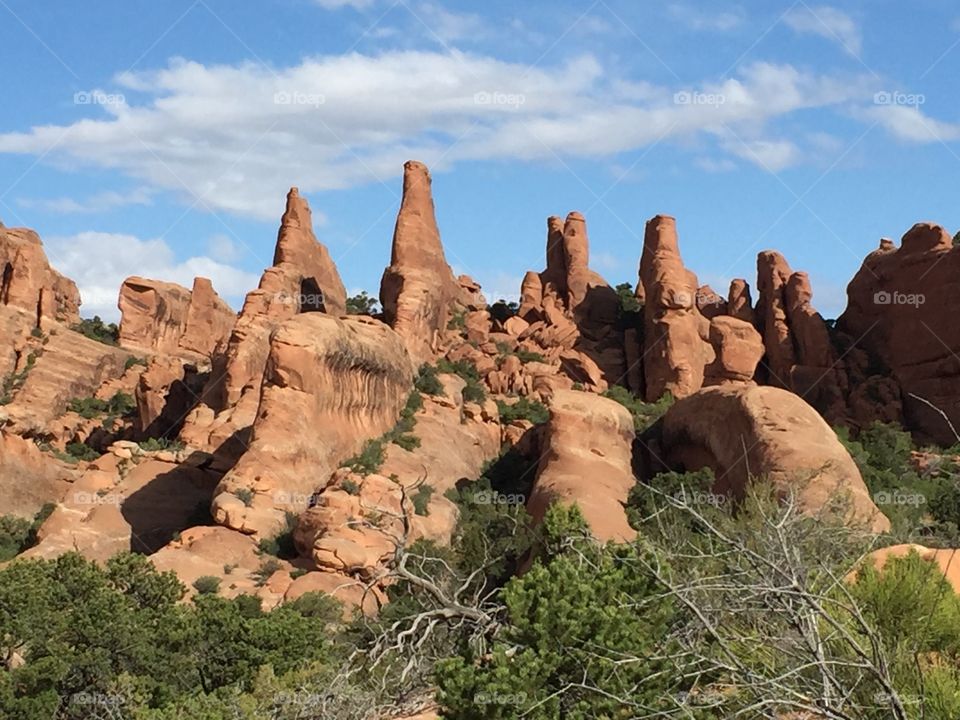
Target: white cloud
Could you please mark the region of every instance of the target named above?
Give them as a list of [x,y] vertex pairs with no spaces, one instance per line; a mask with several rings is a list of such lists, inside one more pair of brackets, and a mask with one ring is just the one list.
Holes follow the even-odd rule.
[[862,48],[862,34],[857,22],[850,16],[841,10],[830,6],[817,6],[813,7],[803,4],[802,7],[796,7],[788,12],[784,17],[786,24],[794,30],[800,33],[811,33],[838,43],[853,55],[859,56]]
[[113,191],[104,191],[83,199],[64,197],[44,199],[30,198],[19,198],[17,201],[20,206],[33,209],[39,209],[47,212],[68,214],[77,213],[97,213],[106,212],[121,207],[136,205],[151,205],[153,192],[150,188],[140,187],[126,193],[121,193]]
[[[296,184],[307,194],[380,182],[399,191],[397,176],[403,162],[414,157],[441,171],[460,161],[511,158],[555,162],[558,157],[603,158],[666,141],[684,141],[698,135],[715,136],[726,126],[752,141],[762,137],[764,125],[802,109],[844,107],[873,93],[872,78],[817,75],[788,66],[754,62],[721,83],[707,83],[697,91],[723,99],[723,103],[678,102],[674,93],[687,88],[660,87],[619,78],[590,55],[575,56],[559,67],[538,68],[460,52],[397,51],[371,56],[356,53],[307,59],[294,67],[270,69],[254,63],[209,66],[179,59],[156,72],[124,73],[116,79],[120,88],[136,88],[147,100],[120,108],[115,116],[81,120],[67,126],[41,125],[24,132],[0,133],[0,152],[39,155],[68,166],[114,169],[153,188],[182,194],[189,205],[275,220],[286,189]],[[780,163],[795,159],[779,147]],[[777,148],[758,149],[776,155]]]
[[444,43],[452,43],[466,39],[475,38],[483,34],[484,26],[480,16],[472,13],[456,13],[446,9],[437,3],[425,2],[413,7],[409,5],[405,6],[412,15],[424,25],[428,31],[428,35],[432,35]]
[[918,107],[901,105],[878,105],[865,111],[863,115],[880,123],[887,131],[900,140],[919,143],[946,142],[960,139],[960,125],[936,120],[922,113]]
[[765,169],[772,172],[777,172],[795,163],[801,155],[800,150],[794,143],[788,140],[779,140],[761,139],[745,140],[741,138],[732,138],[724,143],[728,151]]
[[716,159],[708,157],[700,157],[695,160],[695,164],[706,172],[715,173],[720,173],[729,172],[737,169],[737,164],[728,158],[722,158]]
[[746,15],[742,7],[736,6],[728,10],[716,12],[711,12],[681,4],[670,4],[667,8],[669,15],[689,29],[697,31],[713,31],[724,32],[732,30],[743,24]]
[[176,260],[174,252],[162,239],[144,240],[128,235],[88,231],[75,235],[46,238],[44,244],[54,267],[77,283],[82,297],[82,314],[87,317],[97,314],[109,321],[119,321],[117,303],[120,286],[125,279],[133,275],[178,283],[190,289],[196,276],[210,278],[217,292],[235,307],[246,292],[256,287],[259,280],[258,276],[204,256],[192,257],[182,261]]
[[377,0],[314,0],[315,3],[326,10],[338,10],[347,7],[351,7],[358,10],[362,10],[372,6]]

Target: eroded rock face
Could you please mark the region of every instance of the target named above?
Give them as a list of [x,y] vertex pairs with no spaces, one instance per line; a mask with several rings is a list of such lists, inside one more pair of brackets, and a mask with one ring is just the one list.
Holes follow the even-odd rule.
[[403,338],[410,355],[418,364],[434,358],[440,335],[446,328],[453,304],[460,299],[461,291],[458,283],[446,261],[436,221],[431,189],[431,178],[427,167],[420,162],[410,161],[404,165],[403,197],[394,232],[391,261],[381,280],[380,298],[386,322]]
[[224,349],[236,317],[234,311],[217,295],[208,279],[196,278],[192,292],[177,284],[135,277],[130,277],[121,286],[118,306],[122,314],[119,341],[123,347],[154,353],[171,355],[188,354],[207,358]]
[[550,410],[551,414],[541,441],[543,453],[527,509],[536,521],[542,520],[549,506],[556,502],[578,505],[595,536],[603,541],[628,541],[637,534],[629,525],[623,505],[636,482],[631,467],[632,444],[635,434],[631,415],[621,404],[609,399],[580,391],[558,390],[554,394]]
[[[940,226],[930,223],[918,223],[903,236],[899,249],[887,240],[865,259],[862,267],[848,286],[848,306],[836,324],[852,348],[847,359],[852,391],[862,415],[896,416],[900,403],[906,426],[937,442],[952,445],[956,440],[946,421],[936,410],[917,398],[922,398],[947,415],[956,427],[960,427],[960,362],[955,353],[960,345],[960,326],[955,317],[960,295],[960,249],[953,247],[951,235]],[[864,385],[880,383],[885,376],[894,383],[885,382],[883,395],[864,392]]]
[[[414,535],[411,540],[426,538],[443,545],[449,543],[456,526],[457,509],[445,495],[461,479],[479,477],[487,462],[497,457],[500,451],[500,430],[496,404],[490,400],[481,405],[463,401],[462,394],[465,382],[457,376],[440,374],[444,393],[436,396],[423,395],[423,408],[415,414],[415,424],[410,434],[418,439],[419,445],[411,451],[391,442],[386,448],[384,462],[376,472],[365,476],[343,468],[337,470],[316,497],[316,504],[301,515],[294,537],[301,554],[312,559],[321,570],[369,579],[377,576],[394,552],[396,538],[402,534],[401,519],[406,513]],[[429,493],[429,500],[418,515],[412,500],[419,493]]]
[[644,364],[647,401],[655,401],[668,392],[677,398],[685,397],[699,390],[703,385],[706,366],[714,360],[713,351],[708,341],[708,322],[699,311],[696,304],[698,285],[696,276],[685,267],[679,253],[675,218],[659,214],[647,222],[640,268],[640,278],[644,288],[644,321],[645,331]]
[[213,502],[213,516],[218,523],[249,534],[268,536],[284,523],[286,511],[303,511],[315,490],[323,484],[340,462],[359,451],[366,440],[377,438],[394,425],[411,389],[415,369],[399,335],[381,322],[360,316],[339,319],[322,313],[303,313],[281,324],[270,338],[262,391],[248,450],[220,484]]
[[762,338],[752,325],[745,321],[726,315],[717,315],[709,323],[709,339],[715,353],[715,360],[705,368],[705,386],[720,385],[735,382],[747,382],[752,380],[757,366],[764,354]]
[[716,475],[715,492],[741,497],[751,477],[766,478],[783,492],[795,492],[803,510],[816,514],[839,498],[849,498],[850,522],[862,524],[877,532],[889,530],[889,521],[876,507],[855,463],[822,417],[797,395],[779,388],[740,384],[706,389],[676,402],[664,416],[662,426],[662,456],[669,467],[691,471],[710,466]]
[[45,503],[55,501],[74,478],[74,472],[48,455],[41,452],[34,442],[0,430],[0,494],[3,498],[3,514],[10,514],[25,518],[33,518]]
[[756,310],[757,322],[763,336],[766,350],[764,381],[771,385],[788,389],[800,395],[827,417],[836,418],[843,415],[845,377],[838,365],[838,358],[831,341],[826,323],[811,305],[812,291],[807,274],[803,272],[793,272],[783,256],[773,250],[758,254],[758,285],[760,294]]
[[33,349],[21,357],[18,370],[24,380],[7,405],[0,405],[0,421],[5,418],[10,430],[23,435],[42,436],[47,432],[51,423],[66,410],[71,399],[92,397],[105,382],[123,377],[129,352],[100,343],[58,325],[52,325],[42,341],[38,339]]
[[23,228],[6,228],[0,225],[0,306],[22,310],[32,322],[31,327],[41,327],[44,321],[60,322],[69,325],[79,321],[80,295],[75,283],[51,268],[39,237],[34,231]]

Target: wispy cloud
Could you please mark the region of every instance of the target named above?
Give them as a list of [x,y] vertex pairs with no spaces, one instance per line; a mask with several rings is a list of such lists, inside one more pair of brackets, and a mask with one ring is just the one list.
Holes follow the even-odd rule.
[[698,31],[709,31],[726,32],[741,26],[746,18],[746,14],[740,6],[734,6],[726,10],[714,11],[693,7],[683,4],[675,3],[668,6],[667,10],[670,16],[688,29]]
[[862,48],[862,35],[859,25],[851,16],[839,9],[831,6],[810,6],[802,4],[793,9],[784,16],[784,22],[795,31],[801,33],[811,33],[825,38],[839,44],[846,50],[856,56],[860,55]]
[[154,191],[148,188],[140,187],[126,193],[111,191],[106,191],[81,199],[67,197],[49,198],[18,198],[17,203],[22,207],[42,210],[47,212],[64,214],[103,213],[117,208],[136,205],[151,205]]

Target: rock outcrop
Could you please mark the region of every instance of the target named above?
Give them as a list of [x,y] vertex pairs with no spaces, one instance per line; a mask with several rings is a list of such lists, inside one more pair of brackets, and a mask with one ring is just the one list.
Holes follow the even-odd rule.
[[345,289],[327,249],[317,241],[311,226],[311,214],[308,204],[295,187],[287,194],[286,207],[279,230],[273,265],[265,270],[257,288],[247,294],[243,307],[234,325],[223,356],[214,362],[211,385],[205,390],[202,403],[187,417],[183,432],[183,438],[198,448],[218,452],[217,465],[225,469],[231,467],[244,451],[260,400],[260,393],[270,349],[270,335],[283,322],[298,315],[318,312],[338,316],[345,313]]
[[410,161],[404,164],[403,197],[394,232],[390,264],[383,274],[379,294],[385,320],[403,339],[411,357],[419,364],[434,359],[438,349],[439,336],[447,327],[453,306],[461,294],[460,286],[446,260],[436,220],[431,190],[431,178],[427,167],[420,162]]
[[[380,572],[395,550],[395,539],[403,534],[401,519],[406,515],[413,532],[410,541],[426,538],[441,544],[449,543],[456,525],[457,513],[454,504],[444,496],[462,479],[479,477],[487,463],[499,455],[501,434],[496,404],[490,399],[481,404],[464,401],[462,395],[465,382],[457,376],[441,374],[442,395],[422,395],[423,406],[414,416],[414,425],[409,435],[416,438],[416,447],[408,449],[394,443],[386,445],[383,464],[373,473],[365,475],[341,467],[316,496],[316,504],[301,515],[294,538],[302,555],[309,557],[323,570],[370,579]],[[413,498],[422,504],[418,511]]]
[[704,386],[750,382],[764,353],[762,338],[752,325],[743,320],[725,315],[717,315],[709,323],[709,339],[715,354],[715,360],[705,367]]
[[709,323],[696,306],[698,283],[696,275],[684,267],[679,251],[675,218],[658,214],[647,223],[640,266],[640,280],[644,288],[644,353],[645,397],[652,403],[668,392],[676,398],[686,397],[700,389],[704,383],[705,369],[715,358],[709,339]]
[[6,228],[0,225],[0,306],[22,311],[29,317],[32,327],[42,327],[45,321],[73,324],[79,321],[80,295],[75,283],[51,268],[39,237],[34,231],[23,228]]
[[534,519],[540,521],[552,503],[577,504],[596,538],[605,541],[628,541],[637,534],[629,525],[623,505],[636,482],[631,465],[632,444],[635,435],[632,417],[624,407],[615,401],[584,392],[559,390],[554,395],[550,410],[550,417],[541,442],[543,453],[527,508]]
[[883,241],[879,249],[869,254],[848,287],[848,306],[836,325],[851,348],[847,362],[851,386],[851,409],[858,424],[875,419],[896,419],[901,406],[903,423],[927,439],[951,445],[957,440],[941,412],[945,413],[955,427],[960,427],[960,361],[955,350],[960,346],[960,327],[955,317],[960,288],[960,248],[953,246],[952,238],[941,226],[930,223],[918,223],[903,236],[899,249],[890,241]]
[[827,417],[835,419],[843,415],[843,392],[845,377],[838,365],[838,358],[824,320],[811,305],[812,291],[807,274],[802,272],[793,272],[785,259],[778,252],[766,251],[758,254],[758,278],[759,298],[756,310],[757,322],[764,339],[766,354],[763,364],[763,382],[788,389],[803,397]]
[[242,458],[219,485],[213,503],[213,518],[220,524],[250,534],[271,535],[284,525],[286,512],[303,512],[314,492],[323,485],[340,462],[359,451],[366,441],[378,437],[394,426],[411,389],[415,370],[399,335],[379,321],[361,316],[340,319],[321,313],[303,313],[279,325],[269,341],[263,387],[249,445]]
[[0,495],[3,499],[3,513],[32,519],[47,502],[55,501],[74,479],[75,472],[40,450],[34,442],[0,430]]
[[152,354],[185,355],[208,359],[213,355],[224,350],[236,318],[234,311],[217,295],[208,279],[196,277],[192,292],[177,284],[131,276],[121,286],[118,305],[122,315],[120,326],[119,342],[123,347]]
[[662,421],[661,456],[669,468],[691,471],[710,466],[716,475],[715,492],[741,497],[751,478],[766,478],[784,493],[794,492],[803,510],[816,514],[839,499],[849,502],[850,520],[878,532],[889,530],[890,523],[873,502],[856,465],[831,428],[815,410],[797,395],[779,388],[750,385],[733,385],[706,389],[676,402],[667,412]]

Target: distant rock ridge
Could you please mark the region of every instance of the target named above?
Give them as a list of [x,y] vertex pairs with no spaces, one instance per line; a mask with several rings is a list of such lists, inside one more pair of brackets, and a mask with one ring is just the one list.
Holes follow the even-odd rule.
[[75,283],[52,268],[49,263],[41,241],[36,232],[25,228],[6,228],[0,225],[0,307],[22,311],[33,321],[33,327],[41,327],[44,321],[54,321],[70,325],[79,321],[80,294]]

